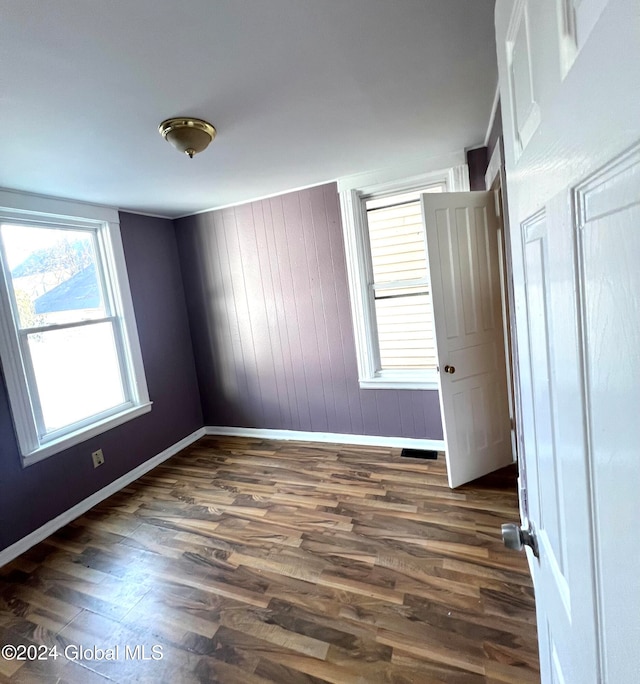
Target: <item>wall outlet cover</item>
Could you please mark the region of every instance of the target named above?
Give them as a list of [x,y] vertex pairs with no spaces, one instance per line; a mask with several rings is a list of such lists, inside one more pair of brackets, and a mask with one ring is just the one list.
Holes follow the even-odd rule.
[[103,453],[101,449],[99,449],[93,452],[92,453],[92,459],[94,467],[95,469],[103,464],[104,464],[104,457]]

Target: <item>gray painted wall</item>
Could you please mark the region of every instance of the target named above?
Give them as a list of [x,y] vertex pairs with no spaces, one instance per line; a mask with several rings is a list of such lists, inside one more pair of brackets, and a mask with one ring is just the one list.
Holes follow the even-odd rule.
[[[0,549],[5,548],[202,426],[202,416],[173,225],[172,221],[121,213],[121,230],[147,380],[153,407],[151,412],[25,469],[21,467],[19,453],[11,418],[4,379],[0,382]],[[94,471],[90,455],[96,448],[103,448],[106,463]]]
[[355,348],[349,301],[343,240],[337,187],[334,183],[265,200],[181,219],[175,222],[205,423],[216,425],[442,439],[438,396],[436,391],[361,390],[358,385]]

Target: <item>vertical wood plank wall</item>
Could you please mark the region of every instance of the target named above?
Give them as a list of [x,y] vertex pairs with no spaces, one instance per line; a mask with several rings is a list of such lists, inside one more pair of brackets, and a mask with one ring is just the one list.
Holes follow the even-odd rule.
[[205,424],[263,428],[441,439],[442,432],[437,391],[379,390],[359,389],[337,186],[333,183],[231,208],[183,218],[175,223],[205,420]]

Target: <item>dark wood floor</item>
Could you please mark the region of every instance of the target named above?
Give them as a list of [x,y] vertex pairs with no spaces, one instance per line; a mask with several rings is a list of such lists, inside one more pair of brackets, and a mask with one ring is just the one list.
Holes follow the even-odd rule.
[[[507,470],[452,492],[447,486],[444,463],[400,458],[396,449],[205,437],[0,570],[0,645],[44,645],[61,655],[31,662],[0,658],[0,682],[140,682],[250,684],[424,684],[539,683],[533,591],[524,556],[503,549],[499,532],[501,522],[518,520],[513,470]],[[119,658],[117,662],[100,661],[98,648]],[[81,657],[78,647],[90,650]]]

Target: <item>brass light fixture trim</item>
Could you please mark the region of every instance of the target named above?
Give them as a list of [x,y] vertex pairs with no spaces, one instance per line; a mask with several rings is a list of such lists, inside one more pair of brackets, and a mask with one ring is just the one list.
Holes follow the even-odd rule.
[[201,119],[186,117],[176,117],[164,120],[159,126],[158,130],[165,140],[174,146],[178,150],[185,153],[191,158],[197,153],[202,152],[216,136],[216,129],[209,123]]

